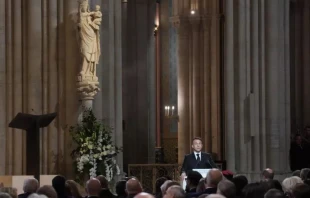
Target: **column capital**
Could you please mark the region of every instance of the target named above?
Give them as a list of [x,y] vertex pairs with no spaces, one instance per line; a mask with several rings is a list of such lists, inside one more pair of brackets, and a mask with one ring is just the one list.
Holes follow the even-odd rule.
[[174,16],[172,17],[170,17],[170,21],[174,27],[175,28],[176,28],[178,34],[186,34],[188,31],[190,27],[190,25],[188,17]]

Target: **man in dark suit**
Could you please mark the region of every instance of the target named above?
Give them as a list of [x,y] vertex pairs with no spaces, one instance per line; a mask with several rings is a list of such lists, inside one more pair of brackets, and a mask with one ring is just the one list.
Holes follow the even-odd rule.
[[37,190],[39,186],[38,180],[34,178],[29,178],[31,179],[26,179],[24,182],[23,189],[24,193],[19,195],[18,194],[18,198],[26,198],[33,193],[35,193]]
[[89,180],[88,180],[86,184],[86,186],[87,198],[98,198],[99,196],[99,194],[101,190],[101,185],[99,180],[94,178]]
[[207,153],[201,152],[203,146],[201,138],[197,137],[193,139],[192,144],[193,153],[186,155],[184,159],[181,171],[182,171],[182,175],[183,177],[188,174],[187,173],[193,169],[205,169],[218,168],[212,159],[211,155]]

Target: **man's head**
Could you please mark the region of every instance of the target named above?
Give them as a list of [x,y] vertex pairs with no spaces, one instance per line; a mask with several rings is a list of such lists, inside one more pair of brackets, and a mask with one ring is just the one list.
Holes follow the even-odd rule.
[[236,188],[234,184],[235,183],[233,183],[228,180],[224,180],[220,181],[217,187],[217,194],[220,194],[226,197],[227,198],[234,198],[236,195]]
[[222,195],[218,194],[211,194],[206,197],[207,198],[226,198]]
[[31,179],[26,179],[24,182],[23,187],[23,191],[26,193],[35,193],[37,190],[39,186],[38,180],[34,178],[29,178]]
[[271,189],[265,193],[264,198],[285,198],[285,197],[284,193],[279,190],[275,189]]
[[196,188],[198,186],[199,182],[202,177],[202,176],[199,172],[195,171],[189,171],[187,175],[187,181],[186,179],[187,186],[189,189],[194,188]]
[[141,193],[143,191],[142,188],[141,184],[140,183],[137,179],[133,178],[129,179],[126,183],[126,191],[128,195],[135,195]]
[[262,174],[263,180],[272,180],[274,177],[274,171],[272,169],[268,168],[264,170],[263,170]]
[[133,197],[136,198],[154,198],[154,196],[148,193],[143,192],[141,193],[140,193]]
[[302,143],[302,138],[300,134],[297,134],[295,137],[295,142],[297,145],[301,145]]
[[172,186],[168,188],[166,193],[163,198],[185,198],[186,196],[185,192],[181,186],[175,185],[173,186]]
[[309,198],[310,196],[310,186],[309,186],[305,184],[297,184],[293,189],[292,194],[294,198]]
[[94,178],[93,178],[89,180],[88,180],[86,184],[86,191],[89,197],[90,196],[99,196],[99,194],[101,190],[101,185],[99,180]]
[[201,138],[197,137],[195,137],[192,142],[192,147],[194,151],[199,152],[201,151],[203,147],[202,140]]
[[53,187],[49,185],[45,185],[41,187],[37,190],[38,195],[39,194],[41,194],[47,196],[49,198],[57,198],[57,193]]
[[109,187],[108,184],[109,184],[107,179],[102,175],[100,175],[96,177],[99,181],[101,185],[101,188],[106,189],[110,188]]
[[216,188],[219,182],[222,181],[223,177],[221,171],[217,169],[211,169],[208,173],[206,178],[205,181],[206,188],[210,187],[215,188]]
[[291,177],[287,178],[282,182],[283,191],[286,193],[291,193],[294,187],[298,184],[304,183],[303,182],[300,177],[294,176]]
[[295,170],[292,174],[292,176],[296,176],[300,177],[300,175],[301,171],[299,170]]
[[307,178],[309,173],[310,173],[310,169],[309,168],[305,168],[301,170],[300,175],[300,176],[303,181],[307,179],[309,178]]

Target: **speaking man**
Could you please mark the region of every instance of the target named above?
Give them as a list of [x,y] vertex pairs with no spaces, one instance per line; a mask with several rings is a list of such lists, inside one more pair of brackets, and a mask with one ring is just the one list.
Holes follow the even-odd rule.
[[203,152],[201,152],[203,146],[201,138],[197,137],[195,138],[194,138],[192,142],[192,146],[193,152],[190,154],[186,155],[183,162],[182,169],[181,168],[182,173],[181,177],[183,177],[188,174],[187,173],[193,169],[205,169],[218,168],[212,159],[212,158],[210,154]]

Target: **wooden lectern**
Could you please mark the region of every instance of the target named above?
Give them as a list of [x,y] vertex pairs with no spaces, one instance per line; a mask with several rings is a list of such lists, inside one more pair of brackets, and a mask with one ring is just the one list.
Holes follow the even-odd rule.
[[18,113],[14,119],[9,123],[9,127],[14,128],[25,130],[26,130],[26,174],[29,175],[33,175],[38,181],[40,178],[40,128],[47,127],[53,120],[57,115],[57,113],[54,113],[42,115],[35,115],[20,113]]

